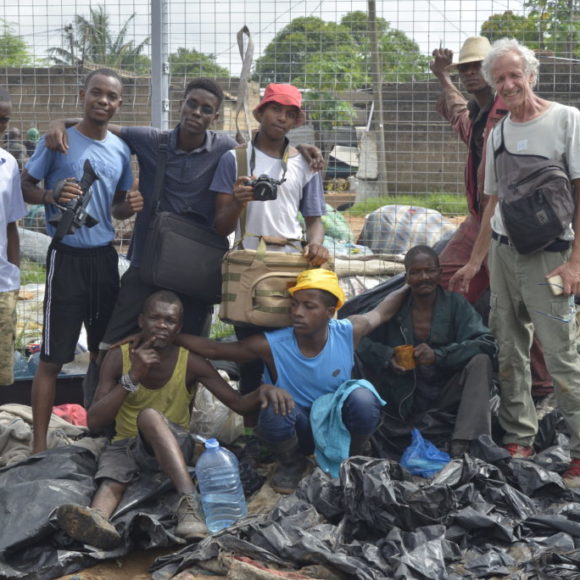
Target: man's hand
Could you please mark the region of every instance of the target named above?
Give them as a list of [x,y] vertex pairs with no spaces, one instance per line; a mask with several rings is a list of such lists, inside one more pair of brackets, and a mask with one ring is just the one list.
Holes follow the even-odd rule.
[[475,266],[468,262],[468,263],[458,270],[451,278],[449,282],[449,290],[462,293],[468,293],[470,282],[476,275],[480,268]]
[[68,178],[58,182],[53,190],[49,192],[50,196],[55,203],[65,204],[73,200],[84,193],[83,192],[75,178]]
[[261,408],[264,409],[271,405],[274,412],[280,415],[286,415],[291,412],[295,405],[295,403],[291,395],[285,390],[269,384],[262,384],[258,389]]
[[144,205],[144,201],[143,197],[141,193],[138,189],[132,189],[127,192],[125,200],[129,208],[132,213],[138,213],[143,209]]
[[324,159],[321,150],[314,146],[310,145],[300,144],[296,148],[302,156],[309,165],[310,169],[315,172],[322,171],[324,168]]
[[310,265],[315,266],[319,266],[327,262],[329,258],[329,252],[327,248],[321,244],[311,243],[305,246],[303,254],[308,261]]
[[436,357],[434,352],[429,345],[425,343],[421,343],[414,348],[414,356],[415,360],[418,365],[431,365],[435,363]]
[[140,334],[130,348],[130,356],[131,364],[130,375],[134,382],[141,382],[146,378],[151,366],[160,363],[160,356],[158,351],[152,347],[157,337],[152,337],[143,342]]
[[546,275],[546,279],[556,275],[560,275],[562,279],[562,286],[564,295],[579,294],[580,292],[580,264],[578,264],[568,261],[556,268]]
[[449,76],[449,72],[447,69],[452,63],[453,55],[453,51],[449,49],[444,48],[440,48],[434,50],[432,54],[433,59],[430,63],[430,68],[434,75],[438,78],[445,76]]
[[239,203],[243,205],[254,199],[254,191],[253,186],[249,185],[249,182],[255,179],[255,177],[249,177],[245,176],[237,179],[234,184],[232,190],[234,199]]
[[68,136],[66,130],[66,126],[64,120],[55,120],[50,122],[48,131],[45,137],[46,147],[50,150],[59,152],[65,154],[68,152]]

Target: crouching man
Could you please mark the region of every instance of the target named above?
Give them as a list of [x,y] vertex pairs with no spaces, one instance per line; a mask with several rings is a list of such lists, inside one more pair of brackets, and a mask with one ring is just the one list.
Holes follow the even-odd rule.
[[120,543],[121,537],[109,519],[121,501],[128,484],[143,473],[162,470],[171,480],[179,494],[176,535],[189,539],[202,537],[209,533],[200,517],[195,487],[187,468],[193,457],[194,445],[189,432],[190,412],[194,386],[199,380],[222,402],[236,412],[242,414],[272,405],[277,412],[289,413],[294,405],[290,396],[281,389],[267,385],[243,397],[226,383],[208,362],[173,343],[181,329],[183,306],[178,296],[169,291],[158,291],[148,298],[139,317],[140,332],[131,341],[109,351],[103,362],[94,401],[88,411],[88,422],[92,431],[102,431],[114,422],[115,435],[101,455],[96,476],[98,489],[89,507],[69,504],[60,506],[57,512],[57,523],[71,538],[102,549],[111,549]]
[[242,341],[220,343],[199,337],[182,335],[178,342],[204,357],[245,362],[261,359],[266,367],[264,382],[284,389],[296,403],[289,413],[277,413],[275,406],[260,408],[257,433],[271,448],[277,460],[277,466],[270,482],[273,489],[280,493],[293,493],[309,464],[307,457],[316,448],[316,458],[321,467],[333,475],[337,474],[341,459],[366,451],[370,437],[379,423],[382,401],[371,384],[366,381],[350,381],[354,362],[354,351],[360,339],[386,321],[397,311],[407,290],[403,288],[391,294],[369,313],[352,316],[343,320],[334,319],[335,312],[343,305],[345,297],[335,273],[322,269],[311,269],[300,273],[295,286],[290,287],[292,327],[250,336]]
[[[492,359],[497,353],[497,344],[478,314],[462,295],[444,290],[441,286],[441,269],[437,253],[430,247],[419,245],[410,249],[405,256],[406,281],[410,289],[410,294],[394,317],[361,341],[358,351],[364,375],[375,384],[380,394],[388,403],[378,435],[386,448],[398,455],[409,444],[411,428],[417,427],[426,438],[447,449],[455,457],[461,456],[470,449],[471,442],[482,435],[491,435],[490,408],[489,396],[492,385]],[[396,354],[397,346],[408,345],[411,351],[410,361],[398,360]]]

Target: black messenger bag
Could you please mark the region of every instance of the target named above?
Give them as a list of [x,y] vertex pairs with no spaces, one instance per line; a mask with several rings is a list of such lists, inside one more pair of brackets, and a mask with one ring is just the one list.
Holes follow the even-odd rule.
[[196,221],[194,215],[178,214],[166,211],[158,211],[166,164],[168,133],[161,133],[160,137],[158,165],[156,169],[153,208],[154,213],[148,231],[140,267],[141,277],[145,283],[178,292],[205,303],[216,304],[221,301],[221,266],[222,258],[229,248],[228,240],[212,229]]

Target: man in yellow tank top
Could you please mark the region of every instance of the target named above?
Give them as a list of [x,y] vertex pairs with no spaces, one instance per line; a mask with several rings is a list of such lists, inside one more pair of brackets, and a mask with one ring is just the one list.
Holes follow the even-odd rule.
[[278,412],[286,414],[293,408],[293,401],[284,390],[265,384],[258,390],[243,397],[225,382],[207,360],[173,343],[181,328],[183,306],[178,296],[169,291],[158,291],[148,298],[139,319],[140,332],[124,344],[110,350],[103,362],[94,401],[88,411],[88,421],[91,431],[100,432],[113,424],[115,432],[111,442],[102,453],[95,478],[99,485],[90,507],[68,504],[58,507],[57,518],[60,527],[73,539],[104,549],[110,549],[121,543],[122,537],[109,520],[118,506],[129,483],[145,472],[163,471],[173,483],[179,495],[176,513],[177,518],[176,535],[189,539],[204,537],[208,532],[199,515],[196,489],[187,468],[193,457],[194,443],[189,433],[190,411],[194,385],[199,380],[223,403],[239,414],[246,414],[271,405]]

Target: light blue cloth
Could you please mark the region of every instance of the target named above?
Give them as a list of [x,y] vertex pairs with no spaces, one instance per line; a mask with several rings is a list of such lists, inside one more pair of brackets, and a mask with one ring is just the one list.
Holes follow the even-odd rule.
[[335,392],[322,395],[313,403],[310,415],[310,420],[315,442],[315,457],[318,465],[333,477],[338,477],[341,462],[349,456],[351,436],[342,419],[342,407],[349,395],[356,389],[360,387],[366,388],[374,394],[383,406],[387,403],[380,396],[372,384],[364,379],[358,380],[349,380],[342,383]]

